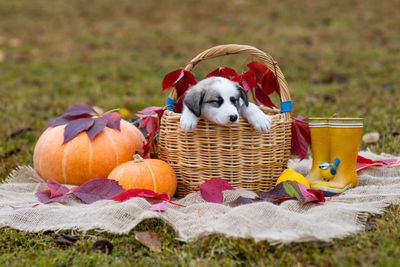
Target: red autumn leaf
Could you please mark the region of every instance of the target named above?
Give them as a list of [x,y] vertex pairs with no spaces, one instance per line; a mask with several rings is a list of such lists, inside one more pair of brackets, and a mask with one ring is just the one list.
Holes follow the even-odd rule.
[[270,98],[262,89],[258,87],[259,88],[255,88],[255,95],[258,101],[259,101],[264,105],[271,108],[275,107],[275,106],[272,102]]
[[37,206],[41,204],[37,203],[36,204],[23,206],[16,206],[8,205],[14,210],[27,209],[36,207]]
[[106,120],[107,122],[106,126],[110,128],[116,129],[116,130],[120,131],[120,125],[121,117],[119,113],[117,112],[111,112],[107,113],[106,112],[103,116],[102,114],[102,118]]
[[72,195],[73,194],[87,204],[90,204],[97,201],[102,200],[109,199],[125,191],[118,183],[117,181],[109,179],[103,178],[96,178],[86,182],[73,191]]
[[[291,141],[291,154],[300,156],[301,161],[302,160],[307,156],[308,150],[308,145],[311,138],[310,136],[307,136],[306,124],[295,120],[292,121],[291,130],[292,134]],[[308,132],[309,134],[309,130],[308,128]]]
[[238,75],[234,69],[226,67],[218,67],[217,69],[209,73],[206,77],[206,78],[214,76],[228,78],[226,79],[230,79],[230,77],[234,77]]
[[250,70],[249,70],[233,78],[232,81],[234,81],[240,84],[246,92],[248,92],[253,88],[257,88],[259,87],[255,78],[254,77],[254,73]]
[[227,190],[235,190],[228,182],[222,179],[218,178],[214,178],[207,181],[200,186],[200,193],[204,200],[208,202],[217,203],[222,203],[223,199],[223,196],[222,191]]
[[[144,109],[138,112],[137,116],[142,118],[144,114],[145,115],[148,116],[153,115],[155,114],[158,118],[158,122],[160,123],[162,116],[165,110],[165,107],[160,107],[153,106],[145,108]],[[157,129],[158,131],[158,126]],[[141,127],[140,125],[139,127]]]
[[141,118],[140,122],[139,123],[139,128],[146,128],[146,130],[148,133],[155,132],[158,130],[158,119],[156,115],[142,115],[138,114],[137,116]]
[[67,143],[69,141],[74,138],[80,133],[89,129],[94,123],[94,118],[82,118],[76,120],[70,121],[67,125],[64,130],[64,140],[63,144]]
[[50,198],[52,198],[67,194],[70,190],[66,187],[60,184],[56,181],[51,179],[49,179],[45,182],[47,182],[47,185],[50,191]]
[[155,136],[155,132],[151,132],[147,134],[148,140],[144,145],[138,152],[140,153],[143,158],[148,158],[149,156],[150,151],[155,151],[155,145],[154,140]]
[[254,73],[256,81],[260,83],[261,83],[262,80],[261,79],[264,74],[269,70],[267,66],[264,64],[258,61],[253,61],[248,64],[247,65],[250,70]]
[[178,96],[179,97],[184,94],[187,89],[191,86],[196,84],[197,83],[193,75],[193,74],[188,71],[187,71],[182,68],[169,73],[165,76],[163,81],[162,84],[163,89],[161,90],[163,91],[172,87],[175,87],[177,92]]
[[45,190],[39,191],[35,193],[36,196],[39,201],[45,204],[53,202],[58,202],[62,200],[68,196],[67,194],[61,195],[60,195],[56,197],[51,198],[51,193],[50,189]]
[[309,118],[299,115],[294,119],[296,125],[299,129],[301,133],[304,137],[307,143],[307,144],[311,145],[311,135],[309,127],[309,125],[304,121],[308,119]]
[[93,125],[87,130],[87,134],[89,137],[91,141],[105,128],[107,124],[107,120],[102,117],[98,117],[100,118],[95,118],[94,121]]
[[75,104],[67,109],[62,116],[66,118],[71,117],[73,117],[83,115],[97,114],[97,112],[90,106],[86,104]]
[[273,72],[269,70],[270,71],[265,72],[261,78],[261,82],[263,91],[268,95],[274,93],[272,92],[276,92],[279,96],[280,94],[280,88],[276,77],[273,73]]
[[135,197],[150,198],[157,199],[165,201],[170,201],[170,197],[168,193],[165,192],[161,194],[158,194],[151,190],[147,189],[129,189],[109,199],[112,200],[122,202]]
[[182,113],[183,107],[183,99],[185,98],[181,97],[178,101],[174,108],[173,107],[173,112],[178,113]]
[[317,202],[320,203],[325,202],[325,197],[322,191],[320,190],[307,189],[307,193],[308,192],[312,194],[317,198]]
[[397,159],[390,159],[374,161],[370,159],[368,159],[359,155],[358,154],[356,165],[356,170],[359,171],[365,168],[372,166],[389,166],[393,164],[399,163],[399,160]]

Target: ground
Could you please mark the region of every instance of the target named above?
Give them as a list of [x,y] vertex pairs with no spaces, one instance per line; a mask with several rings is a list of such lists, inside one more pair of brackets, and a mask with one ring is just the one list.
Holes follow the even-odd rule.
[[[165,74],[183,66],[198,53],[214,45],[230,43],[250,44],[269,53],[277,60],[287,79],[294,102],[294,113],[306,116],[360,116],[365,118],[364,132],[378,131],[381,135],[380,143],[362,149],[399,155],[400,107],[400,21],[398,17],[400,2],[396,0],[380,1],[367,0],[363,1],[255,1],[234,0],[228,1],[144,1],[97,0],[86,3],[76,0],[0,1],[0,177],[5,178],[12,169],[23,164],[31,164],[34,144],[49,121],[58,116],[70,105],[81,102],[99,106],[106,110],[123,106],[132,112],[129,118],[134,118],[134,113],[147,106],[164,104],[167,94],[161,91],[161,81]],[[400,208],[392,205],[384,215],[370,217],[370,230],[347,238],[329,243],[303,243],[274,247],[265,242],[228,238],[218,235],[186,243],[175,241],[175,232],[163,222],[156,220],[145,221],[135,229],[156,231],[163,241],[163,253],[155,253],[139,244],[131,234],[126,236],[92,233],[82,236],[75,246],[67,247],[59,246],[51,235],[30,234],[5,228],[0,229],[0,266],[29,265],[121,265],[132,264],[213,266],[218,265],[327,265],[396,265],[400,260]],[[91,244],[101,237],[111,241],[115,247],[111,255],[90,252]],[[241,70],[248,59],[243,55],[223,58],[222,64]],[[221,60],[212,60],[201,65],[195,73],[199,79],[221,64]]]

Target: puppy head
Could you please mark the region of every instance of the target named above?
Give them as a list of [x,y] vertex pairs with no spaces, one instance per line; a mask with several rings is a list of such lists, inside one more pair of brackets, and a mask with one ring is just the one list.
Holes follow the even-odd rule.
[[203,80],[191,88],[185,96],[184,103],[189,110],[198,117],[202,117],[208,120],[225,125],[239,122],[239,107],[244,103],[247,107],[249,103],[247,94],[244,89],[234,82],[222,77],[211,77]]

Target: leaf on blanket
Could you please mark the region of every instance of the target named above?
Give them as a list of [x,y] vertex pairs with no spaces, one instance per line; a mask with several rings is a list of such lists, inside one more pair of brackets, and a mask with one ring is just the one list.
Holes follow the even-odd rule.
[[51,190],[49,189],[45,190],[44,190],[36,192],[35,194],[38,200],[43,203],[46,204],[53,202],[58,202],[64,199],[69,195],[66,194],[57,196],[52,198],[51,195]]
[[226,204],[233,207],[260,202],[270,202],[274,204],[279,204],[285,201],[290,200],[297,200],[304,204],[312,202],[319,203],[325,202],[325,198],[321,190],[312,190],[308,188],[304,185],[296,182],[297,181],[286,181],[279,184],[271,190],[267,192],[261,192],[257,193],[258,197],[256,199],[252,199],[243,197],[240,197],[233,201]]
[[120,194],[125,191],[118,183],[117,181],[111,179],[101,178],[96,178],[86,182],[74,190],[72,193],[73,194],[84,202],[88,204],[101,200],[109,199]]
[[151,250],[158,253],[162,251],[162,244],[157,234],[151,231],[134,231],[134,233],[136,240],[140,242],[143,245],[147,247]]
[[56,181],[51,179],[49,179],[45,182],[47,182],[47,185],[50,191],[50,198],[58,197],[59,196],[64,195],[70,191],[68,188],[60,184]]
[[169,201],[171,199],[170,198],[169,194],[165,192],[161,194],[158,194],[151,190],[147,189],[130,189],[128,190],[123,192],[115,196],[110,198],[110,200],[112,200],[122,202],[135,197],[149,198],[153,198],[165,201]]
[[39,203],[35,203],[37,204],[22,206],[15,206],[9,205],[13,210],[17,210],[24,209],[33,208],[39,205]]
[[203,184],[200,187],[200,191],[201,195],[205,201],[215,203],[219,203],[220,205],[223,201],[223,196],[222,191],[227,190],[235,190],[228,182],[220,178],[214,178],[207,181]]
[[359,171],[365,168],[372,166],[389,166],[400,162],[399,161],[398,159],[390,159],[374,161],[370,159],[368,159],[359,155],[358,154],[356,166],[356,170]]
[[151,205],[150,210],[153,211],[159,211],[157,212],[165,211],[167,207],[167,203],[168,202],[164,201],[156,204]]

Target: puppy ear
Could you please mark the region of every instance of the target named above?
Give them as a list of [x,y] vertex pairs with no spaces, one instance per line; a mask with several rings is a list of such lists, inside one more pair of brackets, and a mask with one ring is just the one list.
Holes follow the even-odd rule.
[[240,96],[244,102],[247,108],[249,105],[249,101],[247,93],[241,86],[237,85],[236,86],[240,93]]
[[205,94],[205,90],[203,88],[199,87],[192,87],[185,96],[184,100],[184,104],[188,107],[190,111],[198,117],[200,117],[201,113],[201,110]]

